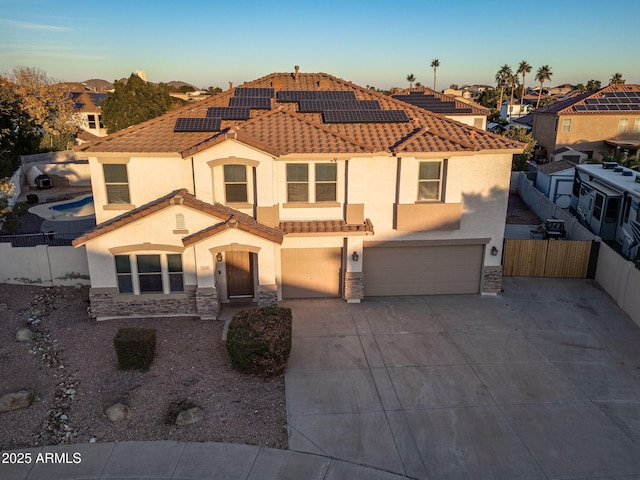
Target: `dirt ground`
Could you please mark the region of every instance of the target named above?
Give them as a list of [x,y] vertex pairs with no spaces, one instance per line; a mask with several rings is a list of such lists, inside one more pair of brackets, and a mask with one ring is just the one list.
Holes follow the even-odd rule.
[[[0,284],[0,395],[21,390],[36,391],[36,399],[30,407],[0,414],[0,450],[47,444],[147,440],[208,441],[241,443],[281,448],[287,447],[284,377],[267,380],[258,377],[239,374],[232,369],[222,338],[223,323],[218,321],[203,321],[188,317],[160,319],[154,318],[97,322],[88,318],[88,288],[60,287],[53,288]],[[118,371],[113,339],[120,327],[141,326],[157,329],[157,344],[154,362],[148,372]],[[179,426],[165,422],[176,404],[198,406],[205,412],[205,419],[197,423]],[[131,413],[128,419],[113,423],[105,416],[105,409],[118,401],[128,405]],[[36,335],[28,342],[16,342],[16,331],[29,327]]]
[[531,211],[521,198],[517,192],[509,192],[508,208],[506,222],[508,224],[535,225],[542,223],[535,213]]

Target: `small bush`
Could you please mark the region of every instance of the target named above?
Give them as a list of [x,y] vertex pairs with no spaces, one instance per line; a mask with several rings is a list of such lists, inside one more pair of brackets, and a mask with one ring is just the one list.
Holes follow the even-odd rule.
[[31,205],[37,204],[39,201],[39,197],[35,194],[28,194],[27,197],[27,203]]
[[292,317],[290,308],[269,307],[246,310],[242,310],[235,315],[229,326],[226,345],[233,366],[241,372],[266,376],[275,376],[284,373],[291,348],[291,333]]
[[124,370],[139,370],[148,371],[155,355],[156,339],[156,330],[136,327],[120,328],[114,338],[114,344],[116,351],[118,361],[119,369]]

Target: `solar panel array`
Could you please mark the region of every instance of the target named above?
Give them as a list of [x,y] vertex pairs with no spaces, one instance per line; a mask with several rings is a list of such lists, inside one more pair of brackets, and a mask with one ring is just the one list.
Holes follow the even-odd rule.
[[409,122],[409,118],[404,110],[329,110],[323,112],[323,118],[325,123],[390,123]]
[[235,93],[235,97],[255,97],[270,98],[274,97],[275,92],[273,88],[245,88],[239,87],[241,88],[236,88]]
[[206,117],[202,118],[177,118],[174,128],[174,132],[213,132],[220,131],[221,123],[221,118]]
[[253,109],[271,109],[271,98],[265,97],[257,97],[241,96],[239,97],[234,97],[230,98],[229,103],[229,107],[247,107]]
[[460,108],[456,107],[456,102],[452,101],[444,101],[431,94],[425,95],[418,92],[410,92],[410,95],[393,95],[392,98],[402,101],[435,113],[472,113],[472,109],[464,107]]
[[346,101],[328,100],[300,100],[299,105],[299,112],[307,113],[320,112],[331,110],[380,110],[380,103],[376,100],[350,100]]
[[214,117],[219,118],[223,120],[242,120],[249,119],[251,115],[250,111],[250,107],[208,107],[206,117]]
[[285,90],[277,92],[277,100],[280,102],[298,102],[302,100],[331,101],[356,101],[357,99],[354,91],[350,91],[312,90],[308,91],[303,91]]
[[99,107],[101,106],[101,102],[108,97],[106,93],[89,93],[92,98],[94,103]]
[[640,92],[605,92],[603,95],[596,98],[587,98],[583,104],[576,104],[573,108],[577,111],[601,112],[620,111],[640,111]]

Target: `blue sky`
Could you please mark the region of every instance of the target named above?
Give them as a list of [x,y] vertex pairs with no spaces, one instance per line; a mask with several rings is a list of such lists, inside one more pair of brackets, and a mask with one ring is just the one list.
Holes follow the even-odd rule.
[[408,86],[406,76],[412,72],[422,84],[433,86],[432,58],[439,58],[437,90],[453,84],[493,84],[496,71],[505,63],[516,69],[520,60],[526,60],[534,67],[526,83],[533,87],[536,68],[548,64],[553,71],[552,85],[600,80],[605,86],[614,72],[621,72],[628,83],[640,83],[640,30],[637,26],[640,4],[637,0],[592,1],[482,2],[461,0],[444,2],[335,1],[331,0],[212,1],[112,0],[105,2],[34,0],[0,0],[0,73],[7,73],[15,66],[39,67],[56,80],[76,82],[99,77],[110,81],[129,76],[135,69],[145,69],[149,82],[183,80],[198,87],[219,86],[225,90],[231,80],[235,85],[274,72],[292,71],[297,64],[302,72],[324,72],[361,84],[384,88]]

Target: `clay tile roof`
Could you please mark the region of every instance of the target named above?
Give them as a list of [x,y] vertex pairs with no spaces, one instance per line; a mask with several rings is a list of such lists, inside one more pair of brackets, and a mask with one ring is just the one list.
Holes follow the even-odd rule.
[[306,221],[286,221],[280,222],[280,229],[286,234],[341,234],[348,233],[352,235],[355,234],[370,235],[374,234],[372,222],[367,218],[363,224],[348,224],[343,220],[328,220]]
[[[187,157],[230,138],[245,143],[275,156],[287,154],[338,154],[351,155],[360,153],[405,151],[426,152],[449,152],[487,150],[504,150],[521,151],[525,145],[482,130],[478,130],[458,122],[323,73],[275,73],[238,86],[244,88],[271,88],[278,90],[330,90],[353,91],[358,100],[377,100],[382,110],[404,110],[411,122],[389,123],[345,123],[325,124],[321,113],[298,113],[298,103],[280,102],[274,97],[271,101],[271,110],[252,109],[250,120],[222,120],[220,132],[174,132],[175,120],[180,117],[206,117],[208,107],[228,106],[237,89],[232,89],[140,124],[120,131],[94,142],[76,148],[89,154],[116,152],[139,153],[172,153]],[[414,136],[419,128],[426,128],[419,138]],[[405,150],[398,150],[400,144]]]
[[280,230],[261,224],[252,217],[229,207],[218,204],[210,204],[197,199],[185,189],[180,189],[172,192],[149,203],[129,211],[110,220],[104,222],[72,241],[73,246],[80,246],[93,239],[150,215],[158,211],[173,205],[183,205],[205,213],[223,221],[206,229],[184,238],[184,243],[188,239],[190,245],[216,233],[211,230],[223,224],[225,229],[231,227],[240,229],[278,243],[282,243],[283,234]]
[[[394,97],[409,95],[400,101],[420,106],[411,102],[411,96],[418,100],[425,95],[433,96],[435,100],[439,100],[442,107],[449,106],[445,114],[450,115],[481,115],[486,116],[490,114],[490,109],[483,106],[471,100],[462,100],[450,95],[446,95],[426,87],[408,89],[394,94]],[[430,108],[423,107],[419,107],[428,110]]]

